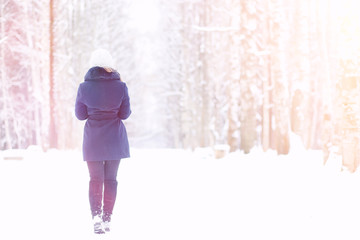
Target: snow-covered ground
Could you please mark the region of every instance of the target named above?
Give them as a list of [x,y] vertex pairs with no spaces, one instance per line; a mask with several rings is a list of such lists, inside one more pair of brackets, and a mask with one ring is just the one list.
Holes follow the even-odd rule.
[[[360,239],[360,174],[341,171],[338,160],[332,159],[327,166],[322,166],[322,154],[318,151],[292,151],[288,156],[278,156],[273,151],[263,152],[257,149],[246,155],[240,152],[232,153],[221,159],[214,159],[211,149],[199,149],[195,151],[166,149],[148,150],[132,149],[132,158],[122,160],[118,177],[119,184],[117,201],[115,207],[111,233],[99,236],[93,235],[88,200],[88,171],[79,151],[65,151],[51,150],[45,153],[35,148],[23,151],[0,151],[0,238],[5,240],[14,239],[116,239],[196,240],[285,239]],[[23,160],[3,160],[14,156],[22,156]]]

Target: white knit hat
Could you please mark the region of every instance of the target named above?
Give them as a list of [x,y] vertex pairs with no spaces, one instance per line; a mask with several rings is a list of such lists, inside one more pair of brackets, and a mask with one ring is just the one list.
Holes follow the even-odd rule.
[[96,50],[92,52],[89,63],[91,68],[96,66],[101,67],[105,67],[115,69],[115,63],[111,55],[107,50],[103,49],[96,49]]

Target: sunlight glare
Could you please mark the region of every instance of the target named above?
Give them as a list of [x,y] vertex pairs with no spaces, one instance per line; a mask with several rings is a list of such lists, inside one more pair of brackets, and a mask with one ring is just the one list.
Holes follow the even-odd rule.
[[356,0],[347,0],[343,1],[333,0],[332,3],[332,11],[335,15],[336,20],[339,28],[340,33],[339,38],[339,42],[340,52],[343,59],[352,59],[357,58],[360,52],[360,16],[359,12],[360,6],[360,1]]
[[158,26],[160,15],[159,11],[156,7],[155,0],[134,0],[130,8],[130,17],[133,23],[133,27],[140,32],[144,33],[148,33],[155,32]]

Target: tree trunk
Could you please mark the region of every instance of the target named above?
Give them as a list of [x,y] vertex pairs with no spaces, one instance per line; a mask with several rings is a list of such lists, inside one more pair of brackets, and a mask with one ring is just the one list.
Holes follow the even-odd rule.
[[55,98],[54,67],[54,2],[55,1],[51,0],[49,2],[50,17],[49,38],[50,43],[49,52],[49,65],[50,69],[49,70],[49,100],[50,114],[49,135],[49,147],[52,148],[56,148],[57,146],[57,134],[55,121],[56,117]]

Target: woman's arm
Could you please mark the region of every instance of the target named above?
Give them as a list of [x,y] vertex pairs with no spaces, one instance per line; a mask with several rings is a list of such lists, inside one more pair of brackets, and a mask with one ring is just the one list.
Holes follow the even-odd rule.
[[76,101],[75,106],[75,113],[76,117],[80,120],[84,120],[88,118],[87,106],[83,103],[81,101],[81,89],[79,85]]
[[118,117],[123,120],[127,119],[130,116],[131,112],[130,105],[130,101],[128,93],[128,90],[126,85],[125,83],[124,92],[124,98],[121,104],[120,109],[118,113]]

